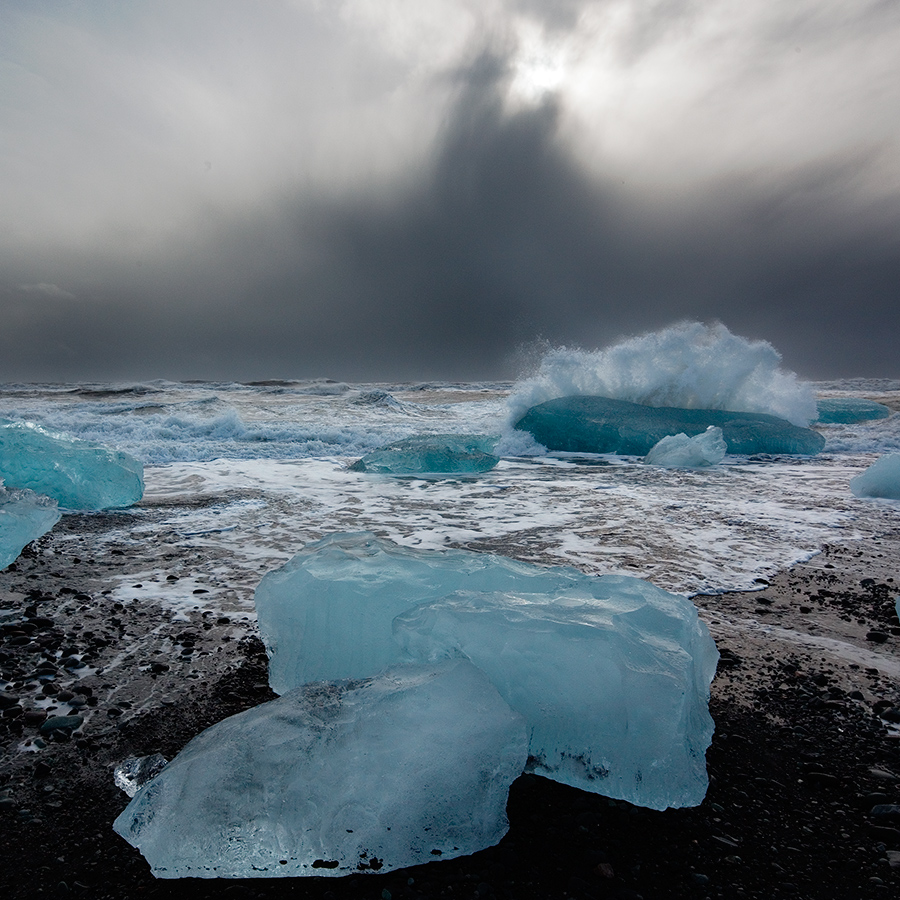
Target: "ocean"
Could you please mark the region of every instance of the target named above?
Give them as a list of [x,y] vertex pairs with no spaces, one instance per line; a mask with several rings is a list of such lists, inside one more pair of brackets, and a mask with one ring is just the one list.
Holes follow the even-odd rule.
[[[573,565],[587,572],[630,574],[684,595],[754,589],[779,570],[813,556],[824,544],[863,540],[896,523],[897,503],[853,497],[848,482],[882,453],[900,449],[900,415],[854,425],[819,425],[828,443],[816,457],[727,457],[722,465],[697,470],[657,468],[631,457],[546,453],[512,430],[511,421],[542,378],[519,382],[354,384],[325,380],[253,383],[9,384],[0,386],[0,417],[37,423],[47,429],[128,451],[145,465],[145,495],[139,506],[102,517],[91,552],[98,557],[113,545],[132,557],[130,569],[106,587],[118,601],[158,601],[177,615],[199,608],[253,618],[253,591],[264,573],[282,564],[306,543],[329,533],[367,530],[411,547],[463,547],[541,563]],[[350,471],[348,466],[361,455],[392,440],[419,433],[477,433],[498,435],[501,463],[490,473],[472,477],[392,478]],[[843,380],[793,386],[821,397],[866,397],[900,411],[900,381]],[[171,547],[190,552],[192,570],[171,580]]]

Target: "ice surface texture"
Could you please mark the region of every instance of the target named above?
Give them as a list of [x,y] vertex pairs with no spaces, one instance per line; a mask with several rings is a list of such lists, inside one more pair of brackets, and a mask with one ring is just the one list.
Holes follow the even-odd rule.
[[485,435],[438,434],[433,435],[421,434],[398,440],[367,454],[350,466],[350,470],[391,475],[446,474],[479,474],[493,469],[500,460],[492,452],[499,438]]
[[402,667],[361,683],[310,685],[218,723],[197,736],[158,776],[144,786],[114,823],[114,830],[144,854],[157,877],[257,877],[346,874],[390,870],[473,853],[498,842],[509,828],[505,811],[509,787],[525,765],[527,744],[523,720],[508,707],[482,673],[463,659]]
[[890,414],[890,408],[880,403],[863,399],[849,398],[826,398],[817,400],[817,415],[816,422],[823,424],[852,424],[872,420],[887,418]]
[[310,681],[365,677],[403,659],[463,654],[485,672],[508,703],[528,718],[535,771],[569,784],[655,808],[700,802],[706,790],[704,754],[713,730],[706,704],[718,654],[692,603],[638,579],[620,576],[590,576],[568,567],[547,568],[462,550],[418,551],[362,533],[333,535],[307,547],[283,568],[264,577],[256,594],[259,624],[270,655],[270,684],[279,694]]
[[134,457],[122,452],[52,434],[34,425],[0,420],[0,475],[10,487],[26,488],[54,499],[64,508],[85,510],[121,508],[138,502],[144,494],[144,467]]
[[649,464],[667,467],[680,467],[697,468],[715,465],[721,462],[728,450],[720,428],[711,425],[706,431],[691,438],[684,433],[665,437],[652,447],[644,461]]
[[721,428],[729,453],[748,454],[762,453],[811,455],[819,452],[825,444],[824,438],[813,430],[796,426],[772,415],[711,409],[686,409],[671,407],[655,407],[597,396],[571,396],[548,401],[531,408],[516,424],[516,428],[530,433],[536,441],[553,451],[608,453],[645,456],[663,437],[680,433],[690,436],[701,434],[711,425]]
[[0,571],[15,561],[25,546],[50,530],[61,517],[55,501],[27,490],[7,490],[0,478]]
[[900,499],[900,453],[890,453],[881,457],[861,474],[854,477],[850,480],[850,487],[853,494],[858,497],[866,497],[896,499]]
[[47,432],[37,426],[0,420],[0,475],[9,487],[29,489],[53,498],[61,507],[74,510],[95,510],[127,507],[139,501],[143,494],[143,465],[126,453]]
[[576,589],[550,596],[512,593],[476,594],[463,592],[412,609],[394,619],[395,635],[409,657],[428,661],[462,655],[484,671],[510,706],[525,717],[529,731],[529,770],[567,784],[655,809],[698,805],[708,789],[704,755],[714,731],[708,708],[709,688],[719,656],[693,605],[644,581],[626,576],[594,577],[590,592]]
[[392,636],[393,617],[417,604],[438,599],[458,590],[493,592],[508,590],[547,594],[581,585],[587,590],[595,580],[570,567],[537,567],[490,554],[459,550],[425,551],[404,547],[366,532],[332,535],[307,545],[284,566],[264,576],[254,593],[259,628],[269,656],[269,681],[274,692],[282,694],[307,682],[367,677],[400,660],[400,650]]

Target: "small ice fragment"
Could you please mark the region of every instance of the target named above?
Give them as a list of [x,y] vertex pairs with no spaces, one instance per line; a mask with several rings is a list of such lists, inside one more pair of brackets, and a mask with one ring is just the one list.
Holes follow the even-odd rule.
[[665,467],[699,468],[716,465],[721,462],[727,451],[727,445],[723,438],[721,427],[709,426],[706,431],[691,438],[683,433],[667,436],[652,447],[643,461],[649,464]]
[[855,496],[894,499],[900,499],[900,453],[894,452],[882,456],[863,472],[850,480],[850,489]]
[[115,785],[126,793],[128,797],[133,798],[139,789],[163,770],[169,761],[161,754],[155,753],[147,756],[127,758],[116,766],[114,770],[114,779]]

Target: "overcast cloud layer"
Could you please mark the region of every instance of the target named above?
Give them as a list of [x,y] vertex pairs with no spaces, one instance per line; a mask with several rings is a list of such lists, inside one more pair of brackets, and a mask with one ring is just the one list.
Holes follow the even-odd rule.
[[900,5],[892,0],[402,0],[191,0],[0,2],[0,380],[313,377],[358,380],[503,377],[515,374],[517,348],[538,340],[590,347],[680,319],[721,320],[735,333],[772,341],[788,366],[809,377],[900,374]]

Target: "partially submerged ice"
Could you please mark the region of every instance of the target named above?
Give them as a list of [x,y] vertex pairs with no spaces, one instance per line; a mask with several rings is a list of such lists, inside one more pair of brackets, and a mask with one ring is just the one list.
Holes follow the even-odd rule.
[[270,685],[281,694],[309,681],[367,677],[404,660],[461,655],[484,671],[507,702],[528,719],[534,771],[569,784],[655,808],[700,803],[706,788],[704,753],[713,732],[707,704],[718,653],[692,602],[638,579],[622,576],[590,576],[568,567],[544,567],[462,550],[419,551],[362,533],[333,535],[308,546],[280,570],[265,576],[255,595],[260,628],[270,656]]
[[722,461],[727,451],[727,446],[723,438],[722,429],[711,425],[706,431],[691,438],[682,433],[665,437],[652,447],[644,460],[648,464],[666,467],[700,468],[716,465]]
[[0,475],[9,487],[27,489],[53,498],[61,507],[74,510],[96,510],[127,507],[139,501],[143,494],[143,465],[126,453],[48,432],[33,424],[0,420]]
[[900,453],[890,453],[881,457],[862,473],[850,479],[850,488],[853,494],[858,497],[865,497],[895,499],[900,499]]
[[0,570],[4,569],[16,560],[24,547],[52,529],[61,516],[55,501],[28,490],[10,490],[4,487],[3,480],[0,478]]
[[350,470],[389,475],[414,475],[479,474],[493,469],[500,459],[492,453],[499,438],[485,435],[471,434],[421,434],[398,440],[367,454],[350,466]]
[[358,683],[308,685],[271,702],[226,719],[201,733],[136,796],[114,823],[114,830],[144,854],[156,877],[263,877],[380,872],[473,853],[497,843],[509,829],[505,811],[509,787],[525,764],[527,743],[523,719],[511,710],[482,673],[463,659],[402,667]]
[[570,396],[547,401],[532,407],[515,424],[515,428],[530,433],[536,441],[552,451],[604,453],[645,456],[655,444],[668,435],[683,433],[690,437],[700,434],[710,426],[720,427],[729,453],[744,454],[785,454],[814,455],[823,449],[826,440],[816,431],[798,426],[772,415],[714,409],[693,409],[651,406],[599,396]]
[[852,424],[861,422],[886,418],[890,415],[890,408],[880,403],[860,398],[822,398],[817,400],[817,417],[815,421],[820,424]]
[[484,672],[510,706],[525,718],[529,735],[529,770],[569,785],[657,809],[698,805],[708,789],[704,755],[712,737],[713,723],[708,711],[709,689],[719,654],[691,604],[644,581],[626,576],[596,577],[590,592],[578,588],[550,596],[510,592],[487,594],[463,592],[409,610],[394,620],[395,635],[409,658],[427,661],[463,655]]

